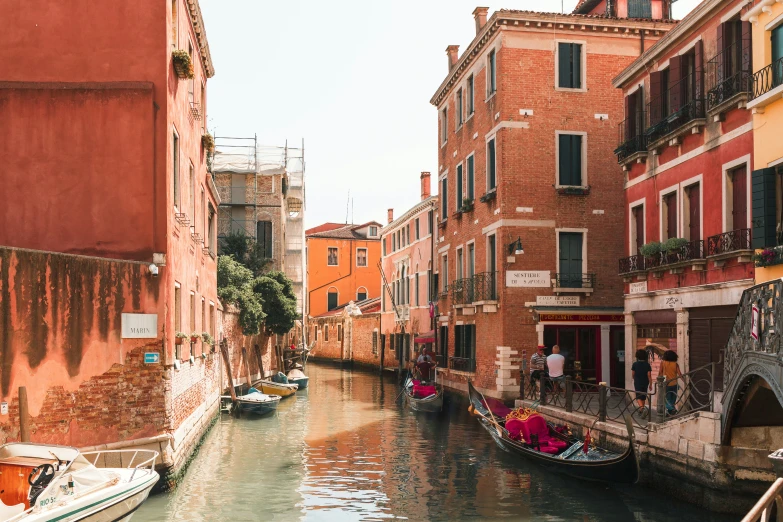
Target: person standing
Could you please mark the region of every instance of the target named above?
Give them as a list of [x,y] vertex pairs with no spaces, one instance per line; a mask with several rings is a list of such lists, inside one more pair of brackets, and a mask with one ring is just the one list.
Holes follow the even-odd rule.
[[530,363],[530,373],[531,381],[540,385],[541,375],[544,373],[547,359],[544,353],[545,346],[539,345],[536,352],[531,358]]
[[555,393],[559,393],[559,384],[565,380],[564,371],[565,358],[560,353],[560,349],[559,345],[554,345],[552,349],[552,354],[546,358],[546,365],[548,369],[548,377],[554,382],[555,388]]
[[646,350],[640,349],[636,351],[636,360],[632,366],[632,376],[636,393],[636,399],[643,418],[646,418],[648,411],[645,406],[647,398],[647,392],[651,390],[651,367],[648,361],[648,354]]
[[678,391],[678,377],[682,375],[679,367],[677,363],[678,359],[677,353],[673,350],[669,349],[663,355],[659,369],[659,374],[664,376],[666,410],[669,415],[673,415],[677,413],[676,406]]

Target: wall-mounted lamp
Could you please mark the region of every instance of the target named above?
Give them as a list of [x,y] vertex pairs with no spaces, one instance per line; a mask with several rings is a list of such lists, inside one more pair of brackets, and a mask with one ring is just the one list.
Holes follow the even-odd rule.
[[517,237],[519,238],[508,246],[509,254],[513,254],[517,255],[524,254],[524,250],[521,241],[521,237]]

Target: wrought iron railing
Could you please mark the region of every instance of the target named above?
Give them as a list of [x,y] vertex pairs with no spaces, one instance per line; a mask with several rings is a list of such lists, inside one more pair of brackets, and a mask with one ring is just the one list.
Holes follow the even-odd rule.
[[473,278],[463,278],[454,280],[450,286],[450,289],[453,305],[461,305],[473,303]]
[[452,298],[452,304],[457,305],[462,305],[469,304],[480,301],[497,300],[497,295],[496,286],[497,272],[482,272],[468,278],[464,278],[453,281],[450,287]]
[[757,98],[783,84],[783,58],[780,58],[753,74],[753,98]]
[[625,274],[645,270],[645,260],[644,256],[639,254],[625,258],[621,258],[619,261],[619,274]]
[[750,94],[752,90],[751,49],[751,39],[738,41],[721,51],[708,61],[705,68],[705,76],[707,92],[707,109],[710,110],[740,93]]
[[595,288],[596,274],[571,273],[555,273],[555,284],[556,288]]
[[729,253],[741,250],[751,250],[751,229],[739,229],[712,236],[707,239],[707,255],[711,256]]
[[684,262],[704,259],[704,240],[697,240],[682,244],[681,246],[652,255],[644,257],[644,268],[648,270]]
[[619,162],[638,151],[647,151],[647,137],[645,134],[645,128],[646,116],[645,112],[640,111],[619,123],[618,128],[619,133],[618,140],[619,146],[613,151],[617,156]]
[[471,358],[449,357],[449,368],[456,371],[475,372],[476,366],[476,362],[475,358]]
[[648,105],[649,124],[645,133],[650,141],[654,141],[675,131],[695,119],[704,118],[705,114],[705,105],[704,100],[697,92],[697,82],[701,75],[701,70],[688,75],[664,90],[662,94],[652,99]]
[[657,405],[658,418],[663,421],[700,411],[714,411],[714,399],[716,368],[717,363],[713,362],[680,375],[674,381],[667,381],[663,375],[659,375],[657,379],[657,389],[661,392]]

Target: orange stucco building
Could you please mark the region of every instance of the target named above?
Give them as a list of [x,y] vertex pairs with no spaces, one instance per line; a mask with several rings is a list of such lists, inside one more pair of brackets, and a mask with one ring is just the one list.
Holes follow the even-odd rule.
[[373,221],[361,225],[326,223],[306,231],[308,280],[307,303],[307,315],[311,317],[317,316],[352,301],[356,302],[381,296],[381,276],[377,265],[381,255],[380,236],[381,224]]

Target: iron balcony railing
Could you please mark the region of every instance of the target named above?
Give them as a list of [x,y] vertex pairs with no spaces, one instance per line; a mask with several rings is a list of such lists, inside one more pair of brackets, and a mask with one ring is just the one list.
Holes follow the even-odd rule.
[[619,137],[618,141],[619,145],[614,152],[618,157],[618,161],[621,161],[634,153],[647,150],[647,137],[645,133],[646,112],[640,111],[628,117],[618,125]]
[[557,273],[555,276],[555,284],[557,288],[594,288],[596,275],[594,274],[570,273]]
[[724,254],[741,250],[751,250],[751,229],[739,229],[712,236],[707,239],[707,255],[711,256]]
[[452,295],[452,304],[457,305],[463,305],[481,301],[497,300],[497,288],[496,284],[497,276],[497,272],[484,272],[475,274],[474,276],[453,281],[450,287]]
[[619,261],[619,274],[625,274],[639,271],[643,271],[645,269],[644,256],[638,254],[625,258],[621,258]]
[[696,119],[704,118],[705,112],[705,103],[697,88],[697,82],[701,75],[701,70],[687,75],[682,79],[663,90],[662,94],[652,99],[648,105],[648,111],[649,124],[645,133],[649,141],[655,141],[673,132],[684,125]]
[[463,278],[454,280],[450,286],[450,290],[452,295],[452,305],[463,305],[473,303],[473,278]]
[[757,98],[765,94],[783,84],[783,58],[781,58],[770,64],[753,74],[753,97]]
[[456,371],[475,372],[476,366],[476,362],[475,358],[449,357],[449,368]]
[[693,260],[704,259],[704,240],[697,240],[682,244],[682,245],[672,249],[664,251],[654,255],[645,257],[644,264],[646,270]]
[[707,62],[705,69],[707,96],[707,109],[711,110],[739,93],[752,93],[751,42],[750,38],[736,42],[717,54]]

